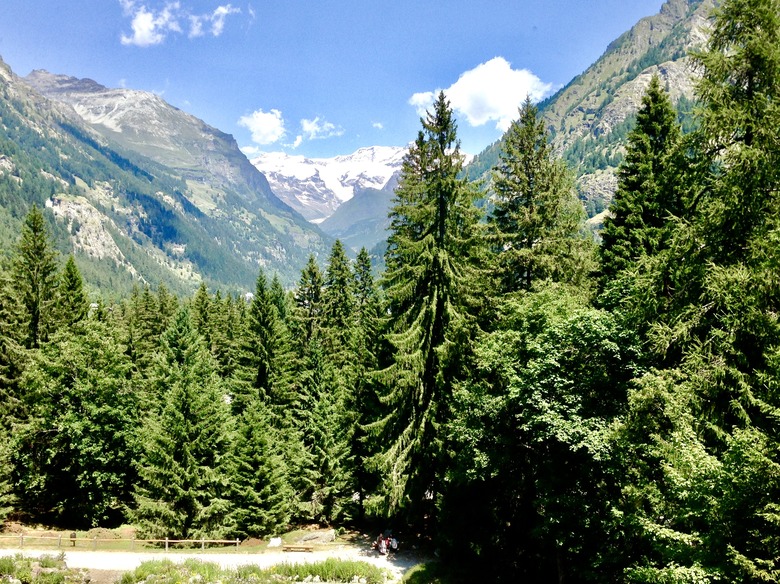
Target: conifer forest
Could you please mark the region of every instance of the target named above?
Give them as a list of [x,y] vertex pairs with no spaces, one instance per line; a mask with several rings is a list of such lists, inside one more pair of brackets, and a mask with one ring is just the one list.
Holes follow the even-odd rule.
[[127,297],[102,297],[91,290],[73,259],[54,252],[47,209],[32,206],[0,273],[0,519],[13,516],[69,528],[133,524],[144,538],[266,538],[299,524],[384,528],[424,542],[466,582],[779,582],[780,571],[780,1],[725,0],[717,10],[707,46],[693,56],[697,68],[694,124],[683,132],[677,110],[657,77],[649,84],[628,139],[609,216],[597,236],[588,230],[571,168],[555,154],[538,107],[526,100],[503,140],[498,163],[485,181],[467,180],[452,111],[444,93],[428,111],[404,161],[390,216],[391,225],[380,274],[365,248],[353,260],[338,240],[323,262],[311,257],[293,290],[285,290],[276,275],[259,270],[251,297],[200,287],[192,297],[178,297],[161,285],[141,284]]

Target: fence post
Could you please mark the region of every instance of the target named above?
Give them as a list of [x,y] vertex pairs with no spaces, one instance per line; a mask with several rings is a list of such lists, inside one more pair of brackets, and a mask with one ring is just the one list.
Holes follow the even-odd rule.
[[60,534],[59,533],[58,542],[58,549],[61,548],[62,535]]
[[166,535],[165,542],[165,551],[167,552],[169,548],[169,543],[168,538]]
[[94,536],[93,539],[93,551],[96,551],[97,547],[97,536]]
[[131,551],[135,551],[135,535],[133,535],[131,542]]
[[204,550],[205,550],[205,540],[202,536],[201,541],[201,549]]
[[236,548],[238,551],[239,545],[239,538],[236,538]]

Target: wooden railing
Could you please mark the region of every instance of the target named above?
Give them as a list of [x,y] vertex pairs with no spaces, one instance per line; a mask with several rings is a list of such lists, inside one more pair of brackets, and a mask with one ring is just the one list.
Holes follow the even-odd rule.
[[[205,550],[206,545],[228,545],[235,546],[237,550],[241,541],[237,538],[233,540],[223,540],[201,539],[194,540],[182,539],[157,539],[99,538],[95,536],[90,538],[78,537],[64,535],[54,536],[45,536],[18,534],[20,535],[0,535],[0,543],[8,539],[12,546],[16,540],[20,549],[24,549],[25,543],[30,544],[36,540],[40,540],[52,542],[46,547],[53,547],[55,540],[57,549],[80,547],[98,550],[98,543],[109,542],[113,543],[130,542],[130,551],[135,551],[137,544],[147,544],[158,545],[163,544],[166,552],[171,545],[189,544],[191,546],[200,546],[201,550]],[[0,545],[0,549],[7,546]]]

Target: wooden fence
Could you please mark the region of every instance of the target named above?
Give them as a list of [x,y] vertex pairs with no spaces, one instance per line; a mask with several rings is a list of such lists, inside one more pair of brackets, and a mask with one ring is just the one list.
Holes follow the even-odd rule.
[[[130,551],[136,551],[136,545],[146,546],[151,545],[156,547],[164,544],[164,548],[167,552],[170,546],[180,546],[185,543],[190,548],[200,546],[201,550],[205,550],[207,544],[211,545],[234,546],[237,550],[241,541],[237,538],[233,540],[222,540],[200,539],[195,540],[175,539],[155,539],[99,538],[95,536],[90,538],[62,535],[56,536],[20,535],[0,535],[0,549],[7,546],[2,544],[7,541],[13,546],[18,543],[19,549],[24,549],[26,545],[36,547],[54,547],[58,549],[77,548],[97,550],[99,543],[106,547],[117,549],[117,546],[105,545],[109,543],[121,544],[128,541]],[[42,546],[34,546],[34,541],[43,542]]]

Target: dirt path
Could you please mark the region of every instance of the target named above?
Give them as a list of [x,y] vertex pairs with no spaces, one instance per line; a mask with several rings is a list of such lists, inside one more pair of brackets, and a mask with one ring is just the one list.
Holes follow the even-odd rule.
[[[373,551],[351,546],[340,546],[334,549],[310,552],[295,552],[267,551],[251,554],[208,554],[165,552],[78,551],[64,551],[67,567],[95,571],[94,582],[102,584],[113,582],[124,572],[131,571],[144,562],[152,560],[169,559],[174,562],[182,562],[188,559],[196,558],[218,564],[224,568],[233,568],[243,565],[254,565],[266,567],[281,563],[308,563],[320,561],[330,557],[352,560],[360,560],[388,569],[392,578],[391,582],[400,582],[405,571],[420,562],[416,558],[402,554],[395,556],[382,556]],[[26,549],[1,549],[0,556],[14,555],[19,553],[29,557],[35,557],[52,553],[51,551]]]

